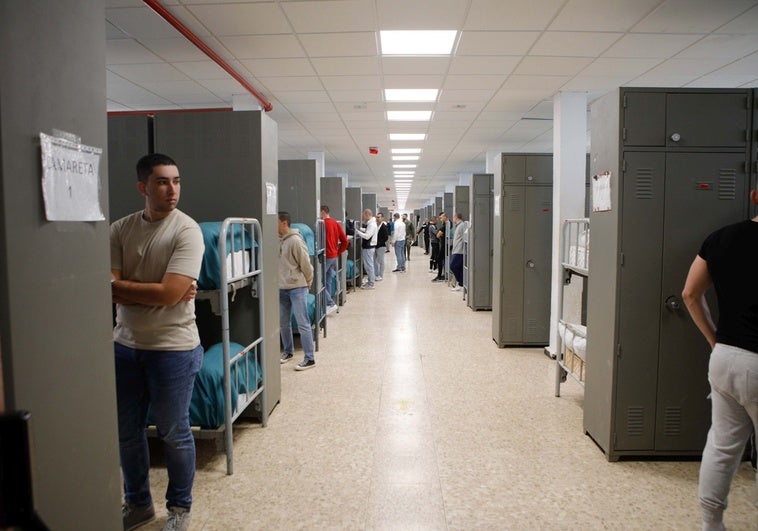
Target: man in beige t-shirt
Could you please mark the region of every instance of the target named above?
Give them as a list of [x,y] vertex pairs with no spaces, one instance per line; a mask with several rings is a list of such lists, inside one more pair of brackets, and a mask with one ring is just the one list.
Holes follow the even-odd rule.
[[138,190],[145,198],[145,209],[112,223],[110,236],[111,246],[112,295],[117,311],[114,340],[121,466],[124,480],[125,502],[122,509],[123,529],[133,529],[153,519],[155,515],[149,482],[149,452],[145,431],[148,407],[152,408],[159,436],[164,444],[169,481],[166,493],[169,529],[187,529],[190,521],[191,495],[195,469],[195,445],[189,422],[189,405],[195,377],[201,366],[203,354],[195,321],[194,297],[204,249],[202,234],[196,222],[176,208],[182,186],[176,162],[164,155],[151,153],[137,163]]

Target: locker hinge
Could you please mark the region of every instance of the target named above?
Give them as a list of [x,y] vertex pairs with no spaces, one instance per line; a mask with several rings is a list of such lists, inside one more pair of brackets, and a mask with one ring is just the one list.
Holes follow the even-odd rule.
[[624,142],[627,138],[627,130],[624,126],[624,128],[622,128],[622,140],[624,140]]
[[620,342],[618,345],[617,343],[616,354],[618,358],[619,356],[619,359],[622,355],[622,348]]
[[616,448],[618,444],[618,440],[617,433],[615,432],[613,432],[613,436],[612,437],[613,441],[613,445],[614,449]]
[[624,95],[622,100],[622,104],[623,108],[626,108],[627,106],[627,97],[628,96]]
[[623,268],[625,260],[625,256],[623,252],[621,252],[619,256],[620,264]]
[[746,109],[749,110],[752,108],[752,100],[750,96],[747,96],[746,99]]
[[625,172],[627,171],[627,163],[625,159],[623,159],[622,162],[622,172],[626,173]]

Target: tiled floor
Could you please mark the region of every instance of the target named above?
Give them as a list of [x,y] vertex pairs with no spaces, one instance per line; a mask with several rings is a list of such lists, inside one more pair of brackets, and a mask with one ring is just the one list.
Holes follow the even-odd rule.
[[[217,530],[340,529],[360,530],[577,529],[698,529],[697,462],[625,461],[610,463],[582,429],[582,388],[571,379],[562,388],[562,398],[554,398],[554,364],[538,349],[498,349],[491,338],[491,312],[473,312],[444,283],[431,283],[426,257],[415,247],[406,274],[391,273],[395,255],[387,253],[387,272],[375,291],[352,292],[339,313],[329,317],[328,334],[316,356],[316,369],[295,373],[293,361],[282,367],[282,397],[266,428],[244,423],[235,428],[235,474],[227,477],[225,458],[205,442],[200,442],[193,511],[193,529]],[[748,463],[743,463],[733,486],[726,522],[731,530],[756,530],[754,473]],[[156,504],[161,506],[166,483],[165,469],[158,464],[151,471]],[[144,529],[160,529],[164,516]]]

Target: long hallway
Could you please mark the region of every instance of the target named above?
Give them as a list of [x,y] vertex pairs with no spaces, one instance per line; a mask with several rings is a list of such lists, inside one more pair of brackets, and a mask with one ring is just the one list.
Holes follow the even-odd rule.
[[[333,529],[441,530],[494,529],[699,529],[700,519],[697,496],[698,462],[636,461],[609,462],[582,429],[582,388],[571,379],[562,387],[562,398],[554,397],[554,363],[539,349],[498,349],[491,337],[491,312],[473,312],[447,284],[430,282],[428,258],[415,246],[407,273],[393,273],[394,253],[386,254],[386,274],[375,290],[351,292],[340,312],[328,318],[328,338],[321,338],[316,369],[296,373],[294,361],[282,366],[282,398],[265,428],[244,422],[235,427],[235,474],[227,477],[225,458],[207,442],[199,441],[192,529],[218,530]],[[725,521],[730,530],[756,530],[753,469],[744,462],[733,485]],[[165,468],[158,462],[151,470],[158,520],[144,529],[160,529],[166,519],[162,507],[166,481]]]

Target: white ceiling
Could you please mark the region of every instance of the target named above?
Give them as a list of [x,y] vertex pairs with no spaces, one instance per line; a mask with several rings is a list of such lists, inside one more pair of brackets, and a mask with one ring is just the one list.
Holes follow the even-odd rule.
[[[394,196],[390,147],[423,147],[407,208],[417,208],[471,173],[484,172],[486,151],[548,152],[552,150],[552,97],[559,91],[586,91],[590,102],[618,86],[713,87],[758,87],[758,0],[381,0],[164,0],[163,5],[242,75],[274,105],[269,115],[279,124],[279,159],[304,159],[311,152],[325,152],[325,175],[346,175],[350,184],[378,194],[380,204],[389,206]],[[232,108],[232,95],[247,94],[243,87],[140,0],[106,0],[108,111]],[[379,55],[378,30],[454,29],[459,32],[453,55],[443,57],[383,57]],[[439,88],[439,101],[429,104],[388,103],[383,100],[384,88]],[[433,110],[432,122],[386,122],[385,110]],[[389,132],[426,132],[424,143],[389,143]],[[368,146],[378,146],[380,155],[369,155]]]

